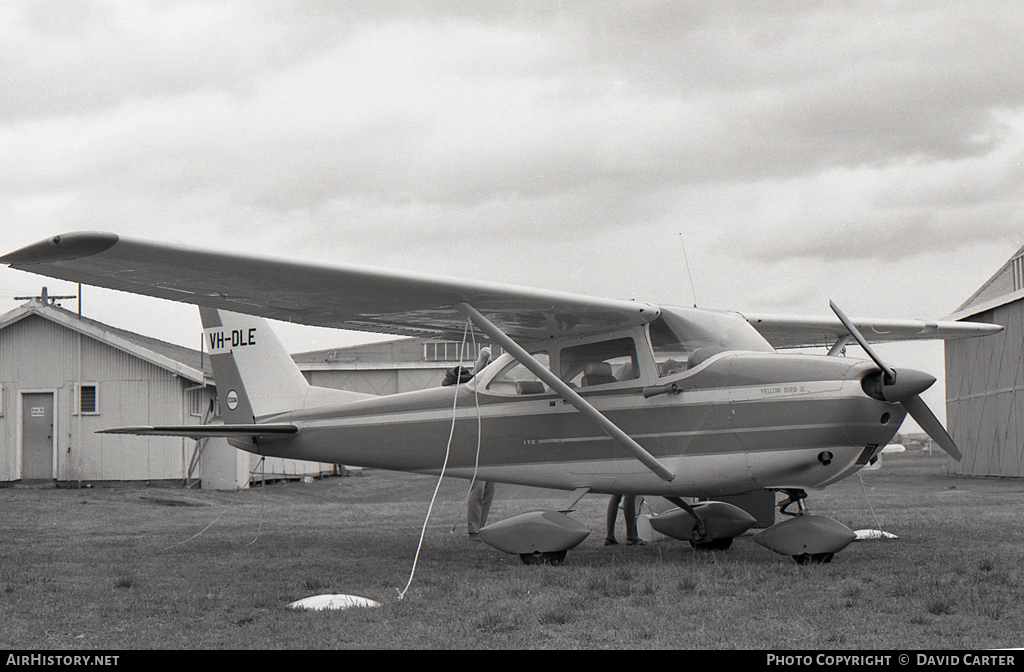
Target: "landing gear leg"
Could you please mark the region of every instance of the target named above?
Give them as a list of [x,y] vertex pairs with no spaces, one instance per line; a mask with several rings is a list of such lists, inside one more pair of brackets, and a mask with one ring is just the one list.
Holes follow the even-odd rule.
[[704,541],[707,536],[707,532],[705,524],[703,520],[690,504],[683,499],[678,497],[666,497],[667,500],[686,511],[695,521],[695,523],[692,529],[689,541],[695,546]]
[[[788,490],[783,491],[788,497],[778,504],[779,513],[783,515],[792,516],[804,515],[807,512],[804,503],[804,501],[808,496],[805,490],[800,489]],[[787,510],[793,503],[797,504],[798,510],[795,514]]]

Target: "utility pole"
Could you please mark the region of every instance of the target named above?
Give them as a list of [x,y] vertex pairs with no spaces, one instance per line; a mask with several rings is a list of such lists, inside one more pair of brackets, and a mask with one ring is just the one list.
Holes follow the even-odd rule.
[[[49,295],[47,286],[42,286],[40,296],[17,296],[13,298],[16,300],[32,300],[46,304],[59,306],[58,301],[68,299],[78,299],[78,296],[70,295]],[[79,315],[81,315],[81,308],[79,304]],[[79,294],[81,293],[79,289]]]

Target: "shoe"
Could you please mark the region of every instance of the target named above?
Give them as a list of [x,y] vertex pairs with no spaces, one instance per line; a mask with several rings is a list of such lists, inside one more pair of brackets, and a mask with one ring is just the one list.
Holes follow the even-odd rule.
[[634,539],[636,540],[628,540],[627,543],[628,546],[642,546],[646,543],[639,539]]
[[605,546],[616,545],[618,544],[617,540],[616,540],[612,538],[607,538],[603,541]]
[[479,534],[480,533],[469,533],[468,536],[469,540],[475,542],[480,542],[481,540]]

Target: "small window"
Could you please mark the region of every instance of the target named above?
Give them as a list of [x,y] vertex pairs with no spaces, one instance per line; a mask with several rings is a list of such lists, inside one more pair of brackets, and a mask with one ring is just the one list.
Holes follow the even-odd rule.
[[81,414],[98,414],[98,390],[96,384],[83,384],[79,386],[79,410]]
[[[523,365],[517,361],[512,361],[488,383],[487,390],[496,394],[521,395],[542,394],[549,391],[547,386]],[[545,368],[550,368],[549,355],[545,352],[531,353]]]
[[[423,344],[425,361],[473,361],[477,357],[471,353],[472,345],[468,343],[464,345],[460,342],[450,341],[428,341]],[[477,346],[477,352],[479,352],[479,346]]]

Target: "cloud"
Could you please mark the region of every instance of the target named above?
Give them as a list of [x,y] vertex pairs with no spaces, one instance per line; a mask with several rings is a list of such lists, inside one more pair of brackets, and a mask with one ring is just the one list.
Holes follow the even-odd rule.
[[126,3],[85,0],[71,4],[55,0],[4,3],[0,13],[5,25],[5,39],[0,45],[0,59],[5,65],[3,79],[8,86],[0,108],[0,119],[8,121],[91,113],[116,108],[132,100],[167,97],[202,90],[245,91],[272,72],[308,57],[339,38],[349,16],[317,10],[326,5],[303,2],[262,2],[242,3],[220,0],[189,0],[169,3],[144,1]]
[[246,2],[6,3],[0,10],[10,37],[0,45],[0,83],[9,93],[0,104],[0,216],[24,243],[53,231],[99,229],[243,251],[398,266],[618,296],[656,296],[687,304],[678,245],[681,232],[694,263],[698,295],[721,303],[760,302],[787,308],[820,304],[820,288],[853,267],[876,273],[927,272],[927,264],[969,246],[983,265],[1017,247],[1024,220],[1024,48],[1022,19],[1012,3],[843,5],[834,3],[658,2],[638,4],[611,2],[449,3]]
[[[59,50],[25,72],[15,67],[11,78],[26,83],[39,71],[62,73],[69,85],[18,87],[37,106],[52,91],[63,101],[42,110],[107,111],[118,128],[143,99],[175,115],[162,125],[154,121],[140,131],[148,135],[166,134],[179,148],[214,164],[218,174],[251,185],[250,192],[286,203],[347,191],[375,190],[387,199],[482,200],[500,191],[547,193],[614,178],[643,185],[803,174],[832,166],[885,162],[902,157],[978,153],[990,145],[987,109],[997,91],[1003,100],[1019,100],[1020,76],[1004,66],[984,90],[963,65],[948,71],[950,57],[934,63],[916,48],[932,43],[908,28],[937,28],[922,19],[873,35],[840,29],[850,17],[806,10],[770,14],[703,8],[708,17],[664,3],[631,18],[613,3],[544,25],[545,11],[528,14],[529,22],[504,21],[483,12],[434,21],[417,13],[390,21],[361,17],[329,41],[308,16],[288,22],[259,22],[260,12],[241,13],[234,5],[190,5],[172,10],[131,13],[132,31],[116,31],[118,15],[81,21],[68,52]],[[1015,41],[996,34],[994,55],[1013,63]],[[43,51],[28,38],[55,32],[51,26],[23,37],[22,55]],[[885,40],[910,34],[910,41],[898,49]],[[180,126],[192,130],[191,141],[174,132]],[[966,36],[953,33],[947,39],[959,47]],[[327,25],[338,26],[339,17],[328,13]],[[222,165],[233,151],[234,170]],[[884,16],[892,24],[906,16]]]
[[1019,244],[1024,226],[1024,112],[997,115],[1003,128],[999,143],[984,155],[934,161],[908,161],[880,166],[829,169],[808,177],[793,177],[783,180],[764,180],[748,185],[724,185],[711,198],[732,206],[716,209],[719,235],[715,238],[718,249],[732,249],[750,260],[823,259],[878,259],[901,260],[938,251],[960,249],[966,244],[1002,243],[1011,248]]

